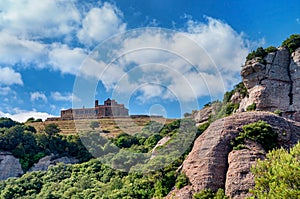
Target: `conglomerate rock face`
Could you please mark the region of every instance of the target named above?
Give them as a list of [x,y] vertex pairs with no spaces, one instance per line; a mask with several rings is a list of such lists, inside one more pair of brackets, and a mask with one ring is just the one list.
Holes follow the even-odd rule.
[[238,113],[228,117],[218,120],[211,124],[207,130],[196,139],[192,150],[183,163],[182,170],[189,179],[191,184],[179,190],[176,189],[170,192],[167,198],[192,198],[192,195],[204,189],[211,189],[216,192],[219,188],[223,188],[228,195],[233,198],[243,198],[248,195],[248,190],[254,186],[253,177],[250,171],[251,164],[254,164],[256,159],[265,157],[265,152],[257,143],[248,142],[249,150],[245,149],[240,151],[232,151],[230,143],[242,130],[242,126],[261,120],[269,123],[278,134],[278,141],[279,145],[285,148],[289,148],[297,143],[300,137],[300,123],[280,117],[274,114],[262,111],[248,112]]
[[300,122],[300,47],[294,53],[290,54],[287,48],[280,47],[278,51],[270,53],[263,59],[256,58],[246,62],[242,69],[241,74],[244,84],[249,92],[249,96],[241,101],[239,111],[240,112],[244,111],[251,104],[255,103],[258,110],[273,111],[277,109],[281,110],[283,112],[283,116]]
[[42,158],[28,170],[31,171],[45,171],[47,170],[49,166],[51,166],[55,165],[59,163],[70,164],[74,164],[79,162],[76,158],[70,157],[59,157],[59,158],[52,154],[53,155],[49,155]]
[[232,199],[239,198],[243,198],[250,197],[249,189],[253,188],[255,184],[254,183],[254,177],[250,170],[251,166],[256,163],[256,159],[264,159],[266,152],[258,143],[248,140],[245,145],[247,149],[238,150],[234,150],[229,153],[228,158],[228,168],[226,176],[226,180],[225,184],[226,190],[226,195],[230,195]]
[[15,158],[10,152],[0,152],[0,180],[4,180],[10,177],[17,177],[21,176],[24,172],[23,171],[20,162],[19,164],[19,159]]

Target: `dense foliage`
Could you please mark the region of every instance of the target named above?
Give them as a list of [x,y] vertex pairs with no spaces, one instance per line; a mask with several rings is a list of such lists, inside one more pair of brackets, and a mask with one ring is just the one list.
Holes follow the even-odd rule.
[[250,191],[254,196],[253,198],[284,198],[288,199],[300,198],[300,142],[297,145],[290,149],[290,152],[283,149],[272,150],[267,156],[265,160],[259,160],[256,166],[253,167],[251,171],[254,175],[255,179],[255,185],[254,189]]
[[91,157],[81,142],[80,137],[75,135],[63,136],[59,134],[58,135],[59,129],[56,125],[50,124],[45,126],[45,133],[37,134],[35,129],[31,126],[26,125],[18,123],[6,118],[1,118],[0,120],[5,127],[0,128],[0,150],[12,152],[15,157],[19,158],[22,166],[23,170],[27,170],[35,163],[41,158],[52,153],[70,156],[73,156],[77,158],[82,161],[86,161],[91,158]]
[[257,142],[260,143],[263,148],[267,151],[272,150],[272,149],[277,147],[277,140],[278,134],[273,130],[272,126],[265,122],[260,120],[260,121],[249,124],[242,127],[243,131],[239,133],[239,134],[232,143],[233,149],[237,149],[236,150],[244,148],[244,143],[246,139],[252,140]]
[[[89,150],[94,149],[104,157],[101,161],[97,159],[92,159],[87,162],[75,165],[67,165],[61,164],[49,168],[48,171],[43,171],[26,173],[22,177],[9,179],[5,181],[0,181],[0,198],[154,198],[161,198],[167,195],[174,186],[181,188],[189,183],[187,177],[182,173],[177,173],[176,171],[183,161],[185,157],[191,149],[194,139],[203,132],[198,132],[192,120],[188,119],[176,120],[171,123],[163,125],[156,122],[149,122],[142,131],[132,135],[123,133],[115,138],[110,139],[100,136],[100,133],[96,131],[86,132],[81,132],[80,137],[86,146],[90,146]],[[26,140],[33,140],[30,146],[37,147],[31,154],[48,153],[62,153],[78,157],[89,157],[86,150],[82,144],[78,136],[63,136],[58,133],[58,126],[51,125],[46,128],[45,133],[41,134],[30,132],[31,138],[26,138]],[[154,167],[166,162],[168,157],[165,153],[160,154],[160,150],[164,150],[163,146],[157,148],[156,157],[147,164],[143,165],[137,164],[137,167],[148,167],[155,169],[148,173],[134,172],[127,173],[107,165],[103,162],[106,158],[113,163],[115,168],[118,168],[117,164],[136,164],[135,159],[136,154],[151,154],[152,150],[160,139],[165,136],[171,138],[166,144],[166,153],[172,154],[175,146],[179,148],[185,144],[188,146],[184,151],[175,151],[177,158],[170,163],[158,169]],[[2,137],[9,140],[8,134],[2,134],[10,132],[18,133],[19,140],[10,149],[6,148],[1,150],[13,150],[18,144],[23,143],[22,136],[25,134],[24,125],[18,125],[8,128],[2,129],[1,133]],[[196,132],[189,137],[186,133],[196,130]],[[112,151],[115,156],[110,156]]]
[[296,49],[300,47],[300,34],[292,34],[291,36],[284,41],[282,42],[282,46],[284,46],[288,48],[290,52],[291,53],[295,51]]
[[275,48],[277,47],[271,46],[264,49],[263,47],[259,47],[254,51],[253,51],[247,55],[246,59],[247,61],[255,58],[259,58],[260,61],[263,62],[263,59],[268,53],[275,52],[279,49]]

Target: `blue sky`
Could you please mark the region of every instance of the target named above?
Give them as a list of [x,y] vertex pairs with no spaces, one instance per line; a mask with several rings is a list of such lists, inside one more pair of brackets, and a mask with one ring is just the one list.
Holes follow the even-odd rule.
[[260,46],[279,46],[290,34],[299,33],[300,27],[299,1],[207,1],[151,0],[147,1],[133,0],[107,1],[51,0],[1,0],[0,8],[0,115],[23,121],[30,117],[43,118],[59,115],[61,109],[73,107],[92,107],[95,99],[104,100],[109,97],[125,104],[130,110],[130,114],[162,114],[167,117],[180,117],[186,112],[201,108],[208,101],[220,98],[224,92],[240,81],[239,72],[248,52]]

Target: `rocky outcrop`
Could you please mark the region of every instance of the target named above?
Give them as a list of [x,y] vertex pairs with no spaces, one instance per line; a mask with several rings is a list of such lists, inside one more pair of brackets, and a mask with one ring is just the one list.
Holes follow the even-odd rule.
[[252,141],[248,141],[245,145],[247,149],[238,150],[234,150],[229,153],[228,158],[228,170],[227,170],[225,186],[226,190],[225,194],[229,196],[234,199],[237,198],[243,198],[250,197],[249,190],[254,187],[254,179],[252,174],[250,171],[251,166],[256,163],[256,159],[264,159],[266,153],[262,147],[259,144]]
[[[279,134],[278,139],[278,143],[285,148],[288,148],[296,144],[300,137],[300,123],[290,120],[288,120],[271,113],[260,111],[250,112],[238,113],[228,117],[218,120],[211,124],[205,132],[196,139],[192,150],[182,165],[182,170],[189,179],[191,185],[189,185],[179,190],[174,190],[170,192],[167,198],[192,198],[193,194],[204,189],[211,189],[215,191],[222,187],[230,197],[241,198],[247,194],[249,189],[253,187],[253,178],[249,171],[250,167],[254,162],[256,158],[264,158],[264,153],[258,145],[253,144],[249,144],[251,150],[231,151],[230,142],[241,132],[244,125],[262,120],[270,124],[273,128]],[[235,184],[237,183],[242,183],[239,185]]]
[[15,158],[10,152],[0,152],[0,180],[4,180],[10,177],[18,177],[22,175],[24,173],[20,164],[19,159]]
[[70,157],[58,157],[52,154],[48,156],[46,156],[40,159],[38,163],[34,164],[33,167],[30,168],[29,171],[46,171],[50,165],[55,165],[62,162],[62,163],[69,164],[75,164],[79,162],[76,158]]
[[193,112],[192,117],[196,123],[196,126],[198,126],[208,121],[211,116],[216,114],[217,110],[219,110],[221,103],[216,102],[198,111]]
[[258,110],[273,111],[277,109],[281,110],[283,112],[283,116],[289,118],[300,121],[300,70],[300,47],[294,53],[290,54],[287,48],[280,47],[278,51],[270,53],[262,59],[257,58],[247,61],[243,67],[241,73],[243,81],[249,93],[249,97],[243,99],[240,104],[239,113],[246,109],[250,105],[255,103]]

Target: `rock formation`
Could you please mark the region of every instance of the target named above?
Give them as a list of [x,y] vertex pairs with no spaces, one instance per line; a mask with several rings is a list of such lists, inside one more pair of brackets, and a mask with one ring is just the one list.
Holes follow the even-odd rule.
[[20,162],[19,164],[19,159],[15,158],[10,152],[0,152],[0,180],[4,180],[10,177],[17,177],[21,176],[24,172],[23,171]]
[[283,112],[283,116],[289,118],[300,121],[300,70],[300,47],[294,53],[290,54],[287,48],[281,47],[277,50],[279,51],[269,53],[262,59],[256,58],[246,62],[242,69],[241,74],[244,84],[248,90],[249,96],[241,101],[240,105],[239,112],[246,110],[247,106],[255,103],[258,110],[273,111],[277,109],[281,110]]
[[77,159],[72,157],[73,158],[67,157],[58,157],[52,154],[47,156],[46,156],[40,159],[38,163],[34,164],[32,168],[29,169],[29,171],[45,171],[47,170],[49,166],[54,165],[61,162],[67,164],[73,164],[78,163],[78,161]]
[[211,189],[216,192],[219,188],[223,188],[228,195],[233,198],[243,198],[247,195],[249,188],[253,188],[253,177],[250,172],[250,166],[254,163],[256,158],[263,158],[265,153],[259,145],[251,142],[247,144],[251,150],[246,149],[238,151],[231,151],[230,142],[241,132],[244,125],[262,120],[270,124],[274,131],[278,132],[278,142],[283,148],[288,148],[296,144],[300,137],[300,123],[280,117],[271,113],[261,111],[251,112],[238,113],[228,117],[218,120],[211,124],[205,132],[196,139],[192,150],[182,165],[182,172],[184,172],[189,179],[191,184],[179,190],[173,190],[166,198],[192,198],[192,195],[204,189]]
[[208,121],[211,115],[212,115],[216,114],[218,109],[220,108],[221,104],[222,103],[213,103],[213,104],[202,109],[198,111],[193,112],[192,117],[195,121],[197,126],[198,126]]

